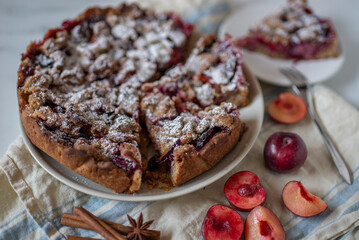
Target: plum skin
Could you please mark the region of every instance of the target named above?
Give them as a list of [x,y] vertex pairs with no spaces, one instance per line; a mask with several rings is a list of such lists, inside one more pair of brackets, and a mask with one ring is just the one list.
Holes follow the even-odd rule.
[[266,142],[264,149],[264,158],[267,166],[271,169],[277,172],[281,173],[285,173],[297,170],[303,165],[307,157],[307,149],[306,145],[300,136],[294,133],[286,132],[278,132],[271,135]]

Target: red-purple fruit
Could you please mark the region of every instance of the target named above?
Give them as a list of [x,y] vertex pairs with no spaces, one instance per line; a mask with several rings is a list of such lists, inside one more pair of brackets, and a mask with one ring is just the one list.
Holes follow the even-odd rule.
[[259,205],[263,204],[266,198],[266,193],[264,189],[260,184],[258,177],[254,173],[247,171],[242,171],[233,175],[229,178],[225,184],[224,189],[225,196],[232,206],[236,207],[239,211],[249,211]]
[[312,194],[298,181],[290,181],[284,186],[282,193],[282,198],[286,207],[294,214],[303,217],[309,217],[317,215],[327,209],[327,204],[320,198]]
[[240,215],[233,209],[229,207],[222,205],[213,205],[208,211],[202,225],[202,234],[205,240],[217,240],[219,239],[224,240],[239,240],[243,234],[244,225],[243,221]]
[[280,222],[274,213],[269,209],[262,206],[258,206],[251,211],[248,216],[245,225],[245,240],[285,240],[285,232]]
[[282,173],[293,171],[301,167],[304,163],[307,157],[307,150],[306,146],[304,142],[300,136],[294,133],[284,132],[277,132],[270,136],[267,141],[264,148],[264,158],[266,163],[269,168],[275,171]]

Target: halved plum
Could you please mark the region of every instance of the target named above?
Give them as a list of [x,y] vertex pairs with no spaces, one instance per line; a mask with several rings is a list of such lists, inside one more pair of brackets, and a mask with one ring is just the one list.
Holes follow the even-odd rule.
[[227,199],[231,205],[235,207],[241,211],[249,211],[259,205],[263,204],[266,198],[266,193],[264,189],[260,184],[258,177],[254,173],[247,171],[242,171],[233,175],[229,178],[225,184],[224,188],[224,192]]
[[269,209],[262,206],[258,206],[252,210],[249,214],[245,223],[245,239],[248,240],[285,240],[285,232],[282,225],[279,220],[273,212]]
[[299,97],[292,93],[288,92],[284,92],[279,95],[278,99],[269,104],[268,111],[270,117],[277,121],[281,123],[289,124],[296,123],[300,121],[305,118],[307,112],[307,108],[305,102]]
[[244,225],[243,221],[240,215],[233,209],[229,207],[222,205],[217,205],[211,206],[208,211],[202,225],[202,234],[205,240],[217,240],[219,239],[224,240],[236,240],[240,239],[243,233]]
[[282,193],[282,198],[286,207],[294,214],[303,217],[309,217],[317,215],[326,210],[328,206],[322,199],[312,194],[298,181],[290,181],[284,186]]

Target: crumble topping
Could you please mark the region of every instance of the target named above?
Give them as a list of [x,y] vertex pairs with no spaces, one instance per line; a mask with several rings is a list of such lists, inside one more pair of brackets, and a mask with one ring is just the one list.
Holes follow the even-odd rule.
[[203,144],[216,133],[223,131],[227,131],[236,118],[238,118],[238,106],[244,106],[246,103],[240,94],[248,95],[248,86],[245,81],[241,68],[241,55],[232,44],[231,40],[219,41],[213,36],[209,35],[199,40],[199,43],[190,55],[185,65],[178,65],[170,70],[158,81],[142,85],[142,90],[145,96],[141,99],[141,111],[145,118],[150,137],[155,147],[161,154],[168,153],[178,145],[189,144],[196,145],[196,149],[200,149]]
[[[111,168],[115,165],[125,171],[135,185],[129,187],[128,192],[138,191],[143,171],[151,164],[150,160],[142,162],[142,156],[140,152],[141,132],[140,118],[145,121],[154,145],[162,154],[171,149],[168,154],[169,163],[174,148],[186,144],[185,149],[199,151],[218,133],[230,133],[234,123],[239,124],[238,107],[246,104],[246,100],[234,101],[233,96],[247,96],[248,88],[241,71],[241,55],[230,40],[218,41],[213,35],[201,40],[185,65],[178,64],[181,60],[191,28],[174,15],[168,14],[156,15],[133,6],[123,12],[119,8],[103,15],[102,9],[95,9],[89,17],[86,12],[81,20],[65,21],[60,28],[49,30],[42,42],[31,44],[23,58],[21,71],[24,82],[19,83],[19,90],[25,104],[20,103],[38,123],[42,129],[64,143],[89,153],[93,158],[90,164],[97,164],[97,169]],[[240,136],[232,135],[234,145]],[[176,67],[164,74],[171,66]]]
[[[82,144],[90,145],[99,150],[109,157],[120,154],[118,149],[124,144],[138,146],[140,129],[139,120],[139,92],[138,88],[142,83],[154,80],[156,73],[167,66],[172,59],[173,52],[178,51],[185,46],[187,38],[181,26],[174,22],[169,15],[157,15],[130,6],[129,11],[120,15],[112,14],[101,16],[94,15],[79,21],[65,21],[61,28],[50,30],[46,35],[43,42],[34,53],[30,52],[25,55],[24,60],[32,63],[34,67],[33,73],[26,77],[24,85],[22,89],[27,96],[28,108],[33,118],[41,120],[40,124],[45,129],[63,141],[78,146]],[[139,153],[136,159],[141,159]]]
[[232,46],[230,40],[221,41],[217,41],[214,36],[207,36],[205,40],[200,40],[198,45],[190,55],[185,65],[178,65],[166,73],[160,80],[153,83],[144,84],[141,88],[145,91],[150,91],[154,89],[166,95],[173,97],[177,97],[183,101],[188,102],[194,101],[202,107],[206,107],[214,104],[218,104],[224,101],[230,101],[238,106],[243,106],[247,103],[242,99],[233,97],[234,95],[247,94],[244,92],[248,91],[248,86],[245,82],[241,66],[241,53]]
[[312,41],[316,42],[323,43],[328,41],[327,33],[330,26],[329,26],[327,22],[312,13],[312,11],[309,7],[306,0],[288,0],[288,4],[278,12],[265,18],[261,23],[250,29],[252,33],[259,31],[264,33],[268,39],[274,42],[279,42],[285,45],[289,44],[291,42],[298,44],[302,42],[308,42]]
[[233,120],[233,117],[239,117],[233,115],[233,109],[237,109],[237,107],[230,103],[223,103],[219,106],[215,106],[206,108],[195,113],[183,112],[173,119],[166,119],[162,120],[152,127],[155,133],[153,136],[155,145],[160,146],[160,152],[162,153],[167,151],[180,139],[183,144],[189,143],[199,138],[199,136],[211,128],[216,127],[230,126]]
[[237,40],[236,45],[251,51],[259,52],[270,57],[287,59],[306,60],[320,59],[338,56],[338,40],[334,26],[331,20],[327,18],[322,18],[316,15],[308,5],[306,0],[287,0],[287,4],[278,12],[268,16],[263,21],[251,28],[247,35]]
[[209,106],[213,101],[215,97],[215,93],[214,90],[209,83],[208,83],[203,84],[203,85],[195,87],[194,89],[199,102],[203,105],[205,106]]

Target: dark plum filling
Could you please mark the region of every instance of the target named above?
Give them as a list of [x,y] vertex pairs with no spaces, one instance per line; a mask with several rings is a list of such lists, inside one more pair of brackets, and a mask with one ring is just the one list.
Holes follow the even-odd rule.
[[180,16],[176,14],[172,13],[170,16],[170,20],[171,18],[177,26],[181,28],[184,34],[188,37],[190,36],[193,30],[194,26],[192,24],[183,22]]
[[35,42],[31,43],[31,44],[29,48],[25,54],[22,54],[22,60],[26,59],[27,58],[31,60],[32,61],[34,60],[36,56],[40,53],[39,46],[43,43],[41,42]]
[[[29,66],[22,66],[21,71],[24,77],[25,78],[26,78],[33,75],[35,71],[35,65],[31,65]],[[21,84],[20,86],[22,86]]]
[[158,154],[156,154],[150,158],[148,162],[148,166],[147,170],[150,171],[155,171],[157,168],[158,167],[157,160],[159,158]]
[[179,63],[183,60],[184,56],[185,50],[181,48],[174,48],[171,54],[171,58],[168,64],[168,66],[173,66]]
[[132,176],[136,170],[142,169],[141,168],[140,164],[134,160],[126,157],[118,156],[114,156],[112,160],[115,165],[120,168],[127,172],[128,174]]
[[21,60],[29,59],[30,60],[30,64],[25,66],[22,66],[21,71],[24,77],[25,78],[26,78],[33,75],[35,70],[35,59],[38,54],[40,54],[39,46],[43,43],[41,42],[33,42],[27,50],[28,51],[24,54],[22,54]]
[[[223,126],[215,126],[200,135],[199,138],[189,143],[189,144],[194,146],[196,151],[200,151],[213,137],[219,133],[229,133],[230,131],[227,127]],[[183,144],[180,139],[178,139],[175,144],[171,147],[169,151],[156,160],[153,157],[150,161],[150,166],[149,170],[154,171],[159,165],[166,164],[166,169],[170,169],[172,163],[174,159],[173,153],[176,147],[179,146],[183,146]]]
[[209,83],[211,79],[209,79],[211,78],[203,74],[200,74],[198,77],[199,80],[203,83]]
[[175,103],[175,107],[176,109],[178,114],[183,113],[181,112],[185,112],[187,111],[187,107],[185,102],[177,102]]
[[179,88],[176,84],[176,86],[173,86],[169,87],[165,85],[166,86],[160,86],[159,89],[164,95],[169,96],[178,96],[179,94],[180,89]]
[[173,160],[173,153],[174,149],[178,146],[182,146],[183,144],[179,138],[166,154],[162,155],[159,159],[157,159],[156,163],[159,165],[166,163],[167,163],[168,167],[170,167],[171,163]]
[[49,29],[47,33],[45,35],[43,39],[42,43],[46,41],[47,39],[51,38],[55,38],[57,33],[58,32],[63,30],[67,30],[65,31],[70,32],[73,28],[81,23],[81,21],[75,20],[65,20],[60,27],[52,29]]
[[196,151],[200,151],[213,137],[219,133],[229,133],[230,131],[227,127],[221,126],[216,126],[211,128],[205,132],[201,134],[199,138],[191,142],[190,144],[194,146],[196,150]]
[[262,36],[258,35],[246,39],[239,44],[241,47],[245,47],[249,50],[254,51],[259,46],[264,46],[270,51],[274,53],[284,53],[286,58],[305,59],[310,59],[315,57],[321,50],[325,49],[328,44],[318,45],[311,43],[312,42],[303,43],[296,45],[291,44],[290,47],[283,45],[279,43],[274,43],[266,41]]

